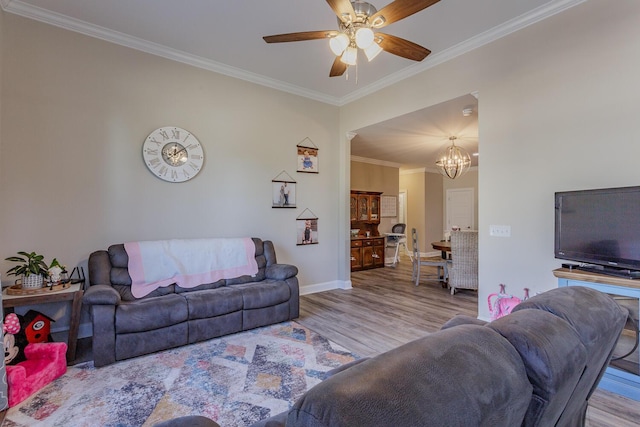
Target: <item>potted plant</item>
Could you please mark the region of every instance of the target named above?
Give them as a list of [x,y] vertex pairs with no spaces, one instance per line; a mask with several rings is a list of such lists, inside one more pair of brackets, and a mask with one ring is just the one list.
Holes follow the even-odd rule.
[[48,275],[48,268],[44,260],[44,256],[37,254],[34,252],[29,253],[22,251],[16,253],[21,256],[14,256],[4,259],[7,261],[20,263],[7,271],[8,276],[9,275],[21,276],[21,282],[23,289],[33,289],[42,287],[44,278]]

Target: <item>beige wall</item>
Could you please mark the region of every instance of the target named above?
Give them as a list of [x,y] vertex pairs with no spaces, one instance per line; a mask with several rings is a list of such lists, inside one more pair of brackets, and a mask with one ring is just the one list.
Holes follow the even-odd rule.
[[430,243],[441,240],[443,236],[443,232],[441,226],[444,220],[443,192],[443,176],[438,173],[425,173],[425,236],[423,245],[425,252],[432,252],[434,251]]
[[421,170],[411,170],[400,172],[400,189],[407,190],[407,235],[410,236],[411,229],[415,227],[418,240],[418,245],[421,252],[438,254],[428,243],[442,239],[441,225],[443,221],[443,207],[442,200],[443,184],[442,175]]
[[[369,191],[381,192],[385,195],[390,196],[398,196],[399,182],[399,169],[395,167],[357,161],[351,161],[351,169],[350,178],[352,190]],[[378,229],[381,234],[391,231],[392,226],[398,222],[398,217],[381,217]]]
[[[552,271],[562,263],[553,257],[553,240],[554,226],[553,199],[555,191],[616,186],[638,185],[637,159],[640,155],[637,131],[635,126],[638,101],[637,79],[640,74],[640,1],[620,0],[615,2],[588,1],[526,28],[347,105],[341,111],[341,134],[476,91],[479,95],[479,139],[480,167],[478,179],[480,264],[479,316],[488,319],[488,309],[483,301],[503,282],[511,293],[522,294],[522,288],[529,287],[534,293],[558,286]],[[511,238],[489,237],[490,224],[511,225]],[[342,138],[343,145],[348,148],[348,138]]]
[[[301,287],[337,282],[338,200],[339,152],[337,148],[338,108],[122,47],[4,12],[2,16],[2,55],[0,143],[0,218],[1,260],[21,250],[43,253],[48,261],[55,257],[68,266],[85,265],[90,252],[123,241],[183,238],[253,236],[274,240],[279,261],[298,265]],[[142,143],[150,132],[161,126],[179,126],[193,133],[201,141],[207,158],[201,173],[190,181],[178,184],[161,181],[149,172],[142,159]],[[271,209],[271,180],[285,169],[297,182],[297,209]],[[307,136],[320,148],[320,174],[296,173],[296,145]],[[319,217],[319,245],[296,246],[296,218],[306,207]],[[0,271],[5,272],[10,265],[3,261]],[[13,279],[3,276],[4,284]]]
[[424,253],[426,246],[423,244],[426,240],[426,225],[425,221],[426,215],[426,192],[424,172],[415,172],[413,173],[401,173],[399,185],[401,190],[406,190],[407,210],[407,234],[410,238],[411,229],[415,227],[418,238],[418,242],[420,247],[420,251]]

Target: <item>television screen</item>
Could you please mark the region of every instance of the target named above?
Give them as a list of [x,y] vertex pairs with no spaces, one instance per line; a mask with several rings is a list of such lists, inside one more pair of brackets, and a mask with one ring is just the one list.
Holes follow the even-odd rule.
[[555,258],[623,269],[640,270],[640,187],[617,188],[561,192],[555,193]]

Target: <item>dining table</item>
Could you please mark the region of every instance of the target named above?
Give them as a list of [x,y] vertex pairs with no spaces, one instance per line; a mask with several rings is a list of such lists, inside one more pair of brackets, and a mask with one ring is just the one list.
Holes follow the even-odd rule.
[[448,259],[448,255],[451,251],[451,242],[446,240],[442,240],[440,241],[432,242],[431,244],[433,248],[434,249],[439,250],[441,251],[441,255],[443,259]]

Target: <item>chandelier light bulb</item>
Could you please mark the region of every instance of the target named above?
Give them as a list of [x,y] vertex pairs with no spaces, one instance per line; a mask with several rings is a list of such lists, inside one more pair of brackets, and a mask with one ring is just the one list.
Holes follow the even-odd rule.
[[357,48],[353,46],[348,46],[344,52],[341,57],[341,61],[346,64],[349,65],[355,65],[357,61]]
[[371,29],[366,27],[362,27],[357,30],[355,34],[355,40],[356,44],[359,48],[364,49],[368,48],[374,41],[374,34]]
[[346,48],[349,46],[350,42],[349,38],[345,33],[341,33],[336,36],[330,39],[329,44],[330,44],[330,48],[335,55],[338,56],[342,55]]

